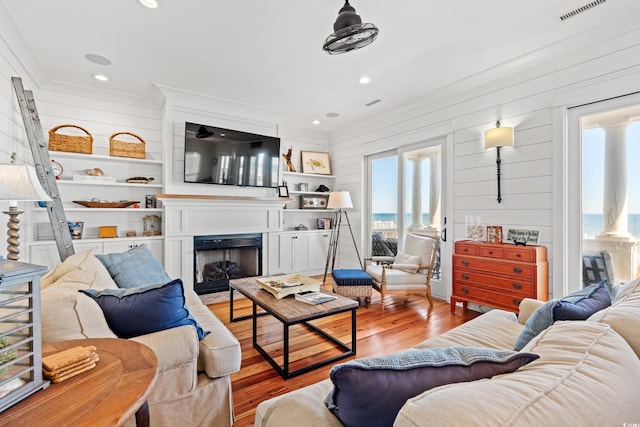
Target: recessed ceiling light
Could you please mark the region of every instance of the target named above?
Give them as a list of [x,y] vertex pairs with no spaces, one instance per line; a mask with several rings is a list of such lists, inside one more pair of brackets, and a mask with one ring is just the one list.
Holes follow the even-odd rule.
[[142,6],[153,9],[157,8],[159,5],[158,1],[156,0],[138,0],[138,1]]
[[85,57],[87,60],[93,63],[100,65],[109,65],[111,64],[111,60],[103,56],[95,54],[86,54]]
[[108,81],[109,79],[108,77],[102,74],[94,74],[93,77],[97,80],[104,82]]
[[336,118],[340,115],[339,114],[334,112],[330,112],[326,114],[326,117],[331,118]]
[[358,79],[359,83],[364,85],[370,83],[371,79],[367,76],[363,76]]
[[316,119],[317,120],[313,120],[312,123],[314,125],[319,125],[320,123],[320,121]]

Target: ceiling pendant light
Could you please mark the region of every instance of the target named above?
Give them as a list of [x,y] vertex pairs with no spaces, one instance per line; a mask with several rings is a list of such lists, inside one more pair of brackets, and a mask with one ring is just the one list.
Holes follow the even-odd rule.
[[377,27],[370,23],[362,24],[361,18],[347,0],[344,6],[340,9],[338,17],[334,24],[334,33],[328,36],[323,45],[323,50],[332,55],[344,53],[367,46],[375,40],[379,31]]

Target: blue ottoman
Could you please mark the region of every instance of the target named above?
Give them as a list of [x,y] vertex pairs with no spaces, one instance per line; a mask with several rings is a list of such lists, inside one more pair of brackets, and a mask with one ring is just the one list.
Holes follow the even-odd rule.
[[333,291],[338,294],[344,296],[358,299],[360,305],[368,306],[371,300],[372,290],[372,279],[370,275],[363,271],[358,269],[340,269],[332,271],[333,283]]

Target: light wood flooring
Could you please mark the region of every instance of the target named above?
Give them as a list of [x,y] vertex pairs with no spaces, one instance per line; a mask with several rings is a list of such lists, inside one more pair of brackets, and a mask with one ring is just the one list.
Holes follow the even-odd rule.
[[[357,354],[353,358],[387,354],[409,348],[430,337],[436,336],[469,320],[480,314],[472,311],[463,312],[462,308],[458,307],[455,314],[451,314],[449,305],[445,301],[434,299],[434,306],[430,308],[424,295],[414,294],[406,295],[398,294],[386,297],[384,311],[380,306],[380,294],[374,291],[370,306],[357,308]],[[229,323],[229,303],[225,301],[208,305],[211,311],[224,322],[241,343],[242,355],[241,371],[231,376],[232,382],[235,416],[234,427],[253,426],[255,407],[262,401],[328,378],[331,366],[326,366],[287,380],[282,379],[252,346],[252,320]],[[296,369],[295,360],[302,360],[306,364],[338,353],[333,344],[311,332],[306,327],[300,325],[290,328],[291,369]],[[261,338],[259,342],[272,348],[274,356],[281,355],[282,327],[278,321],[267,315],[259,319]],[[314,321],[313,323],[345,342],[350,342],[350,312]],[[234,305],[235,317],[251,313],[251,303],[246,299],[236,299]],[[339,363],[351,359],[342,359]]]

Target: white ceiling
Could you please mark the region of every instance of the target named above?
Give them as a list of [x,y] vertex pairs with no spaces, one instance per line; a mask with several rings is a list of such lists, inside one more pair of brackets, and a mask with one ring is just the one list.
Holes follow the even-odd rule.
[[[640,0],[611,0],[562,23],[556,17],[591,0],[488,0],[428,1],[351,0],[352,5],[365,22],[373,23],[381,30],[378,38],[371,46],[341,55],[331,56],[320,50],[324,39],[329,35],[343,0],[159,0],[160,8],[153,10],[143,8],[134,0],[2,0],[42,68],[42,87],[62,83],[151,98],[156,84],[271,110],[283,114],[283,124],[331,133],[359,119],[409,102],[443,88],[484,74],[535,65],[573,50],[587,47],[597,39],[610,37],[638,26]],[[113,62],[110,66],[97,65],[84,58],[89,53],[105,56]],[[93,73],[103,73],[111,78],[105,84],[92,79]],[[372,81],[366,86],[358,84],[358,77],[368,75]],[[376,99],[382,101],[368,108],[365,104]],[[339,118],[326,118],[329,112],[339,113]],[[321,125],[312,126],[312,119],[320,119]]]

